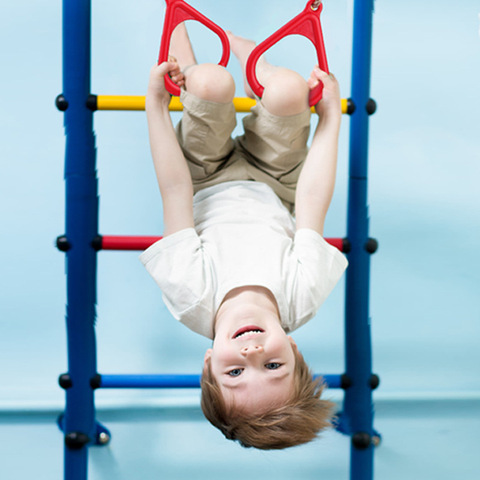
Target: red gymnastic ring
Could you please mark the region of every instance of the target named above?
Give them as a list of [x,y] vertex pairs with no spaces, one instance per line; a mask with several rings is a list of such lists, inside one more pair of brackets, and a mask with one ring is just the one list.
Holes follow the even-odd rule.
[[[159,54],[158,60],[158,64],[168,60],[168,56],[172,31],[182,22],[188,20],[195,20],[201,23],[218,35],[222,43],[223,51],[219,65],[226,67],[228,63],[230,54],[230,44],[227,35],[220,27],[191,6],[183,0],[166,0],[167,5],[166,9],[163,29]],[[166,74],[165,79],[166,89],[173,95],[180,96],[180,88]]]
[[[317,52],[318,64],[321,69],[328,73],[328,68],[320,19],[320,14],[323,8],[322,3],[318,0],[309,0],[304,10],[290,21],[261,43],[252,51],[247,61],[246,68],[246,74],[248,82],[254,93],[261,98],[263,94],[264,88],[259,82],[256,76],[255,68],[258,60],[263,53],[283,38],[290,35],[298,34],[307,37],[313,44]],[[310,92],[309,102],[310,106],[316,105],[322,99],[323,85],[320,81],[320,84]]]

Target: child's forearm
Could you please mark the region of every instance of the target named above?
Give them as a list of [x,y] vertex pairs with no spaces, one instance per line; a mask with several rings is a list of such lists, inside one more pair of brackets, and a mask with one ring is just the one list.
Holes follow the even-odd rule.
[[180,229],[193,226],[193,186],[190,172],[182,151],[178,143],[165,99],[157,98],[152,92],[147,92],[146,110],[148,123],[150,145],[155,171],[163,202],[165,235],[172,233]]
[[177,140],[168,109],[154,101],[147,101],[146,109],[151,152],[159,186],[161,191],[180,185],[192,185],[191,175],[182,151]]
[[308,153],[297,184],[296,197],[296,212],[297,228],[311,228],[323,235],[324,222],[333,194],[335,184],[338,149],[338,139],[341,120],[341,113],[333,110],[323,112],[318,124]]

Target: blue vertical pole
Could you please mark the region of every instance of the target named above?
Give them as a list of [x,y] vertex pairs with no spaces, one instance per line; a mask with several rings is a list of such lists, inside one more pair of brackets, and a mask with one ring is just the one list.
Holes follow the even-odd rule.
[[92,240],[98,233],[98,211],[97,182],[95,166],[95,141],[93,131],[93,113],[85,106],[90,90],[90,69],[91,5],[90,0],[63,0],[63,94],[68,105],[65,111],[64,122],[66,137],[65,168],[66,196],[66,236],[69,246],[66,256],[67,290],[67,307],[66,316],[69,376],[72,383],[66,391],[66,407],[63,423],[65,435],[65,480],[83,480],[87,479],[88,444],[95,439],[96,432],[93,390],[90,383],[96,372],[96,352],[94,327],[96,294],[96,254],[91,245]]
[[350,475],[350,480],[369,480],[373,478],[373,447],[371,440],[373,433],[373,416],[372,389],[370,385],[372,370],[369,310],[370,256],[365,247],[369,237],[369,224],[367,198],[368,144],[368,115],[366,106],[370,96],[370,86],[373,0],[355,0],[354,4],[352,70],[352,92],[351,96],[356,108],[351,117],[349,167],[350,171],[348,205],[347,235],[351,245],[351,250],[346,278],[345,342],[346,372],[351,381],[351,386],[345,390],[344,409],[344,419],[352,436]]

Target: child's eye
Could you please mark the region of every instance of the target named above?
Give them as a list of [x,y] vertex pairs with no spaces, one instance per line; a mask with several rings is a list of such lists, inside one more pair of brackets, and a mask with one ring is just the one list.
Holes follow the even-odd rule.
[[275,370],[273,369],[278,369],[281,365],[282,364],[275,362],[271,362],[273,363],[268,363],[264,366],[268,369]]
[[235,377],[240,375],[243,371],[243,369],[239,368],[235,368],[237,369],[233,369],[227,373],[229,375]]

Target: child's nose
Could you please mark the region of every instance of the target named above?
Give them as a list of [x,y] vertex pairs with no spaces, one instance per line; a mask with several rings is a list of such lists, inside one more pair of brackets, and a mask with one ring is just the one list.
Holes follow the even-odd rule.
[[246,356],[251,354],[254,353],[263,353],[264,349],[263,350],[263,346],[259,345],[255,346],[244,346],[241,350],[241,354],[246,357]]

